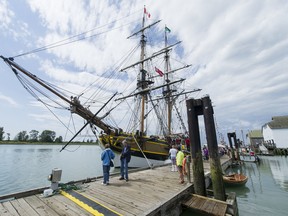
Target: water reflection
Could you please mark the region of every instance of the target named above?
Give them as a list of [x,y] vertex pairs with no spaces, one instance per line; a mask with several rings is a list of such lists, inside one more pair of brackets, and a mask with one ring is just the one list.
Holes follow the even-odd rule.
[[232,191],[236,193],[238,198],[246,198],[248,197],[250,192],[250,188],[246,186],[225,186],[225,190]]
[[31,148],[27,148],[21,147],[23,148],[18,148],[14,149],[14,152],[18,153],[27,152],[35,152],[35,149]]
[[277,184],[286,191],[288,191],[288,162],[287,157],[281,156],[283,157],[278,158],[277,160],[272,158],[269,159],[270,163],[270,169],[272,173],[274,179],[276,183]]
[[39,152],[52,152],[54,150],[47,148],[41,148],[36,150]]
[[260,163],[252,163],[246,162],[244,165],[228,169],[227,172],[231,172],[242,173],[247,176],[248,176],[248,180],[245,186],[237,187],[225,187],[226,193],[235,192],[237,196],[237,201],[239,209],[239,215],[242,216],[251,215],[251,211],[255,215],[263,215],[268,216],[273,215],[282,216],[287,215],[288,207],[287,203],[288,201],[287,190],[288,192],[288,171],[288,158],[275,156],[262,156]]

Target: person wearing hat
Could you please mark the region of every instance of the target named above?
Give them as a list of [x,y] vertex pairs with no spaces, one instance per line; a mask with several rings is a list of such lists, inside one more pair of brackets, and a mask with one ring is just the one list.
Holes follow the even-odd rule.
[[123,146],[122,151],[120,156],[121,168],[120,166],[121,178],[120,176],[119,180],[126,180],[127,183],[128,179],[128,163],[130,162],[131,156],[131,148],[128,144],[126,140],[125,140],[122,142]]

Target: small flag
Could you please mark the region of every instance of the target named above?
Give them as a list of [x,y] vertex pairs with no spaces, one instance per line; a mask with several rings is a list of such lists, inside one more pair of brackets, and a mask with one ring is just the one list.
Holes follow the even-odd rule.
[[172,31],[167,27],[165,27],[165,31],[169,33]]
[[155,71],[162,77],[164,74],[161,70],[156,67],[155,66]]
[[151,16],[151,15],[146,9],[146,7],[144,7],[144,14],[146,14],[149,19]]

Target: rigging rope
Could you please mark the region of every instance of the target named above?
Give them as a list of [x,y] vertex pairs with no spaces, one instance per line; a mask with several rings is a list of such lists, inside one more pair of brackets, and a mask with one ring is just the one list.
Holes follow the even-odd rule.
[[[20,57],[26,55],[43,51],[54,48],[72,43],[73,43],[90,38],[106,33],[113,30],[121,28],[124,26],[129,25],[132,23],[136,22],[136,20],[133,21],[129,23],[127,23],[118,27],[107,30],[96,34],[93,34],[89,36],[85,36],[82,35],[87,35],[85,34],[92,32],[97,29],[100,29],[106,26],[111,26],[111,24],[113,24],[119,21],[135,14],[139,12],[141,10],[139,10],[132,13],[119,19],[117,19],[113,21],[102,26],[93,28],[87,31],[81,33],[56,42],[50,44],[24,53],[14,56],[12,57],[15,58]],[[79,39],[78,37],[82,36],[84,37],[80,38]],[[70,41],[68,41],[72,39],[75,40]],[[77,40],[73,38],[75,38],[78,38]]]
[[136,139],[133,133],[132,135],[139,149],[143,155],[146,160],[147,163],[150,168],[154,167],[153,166],[153,165],[150,161],[146,156],[139,144]]

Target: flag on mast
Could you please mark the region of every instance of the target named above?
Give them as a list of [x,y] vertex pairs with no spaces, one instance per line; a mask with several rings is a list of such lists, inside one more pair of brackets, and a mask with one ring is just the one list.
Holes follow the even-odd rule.
[[149,19],[151,16],[151,14],[147,11],[145,5],[144,8],[144,14],[146,14]]
[[169,33],[172,31],[167,27],[165,25],[165,31]]
[[164,74],[161,70],[156,67],[155,66],[155,71],[162,77]]

